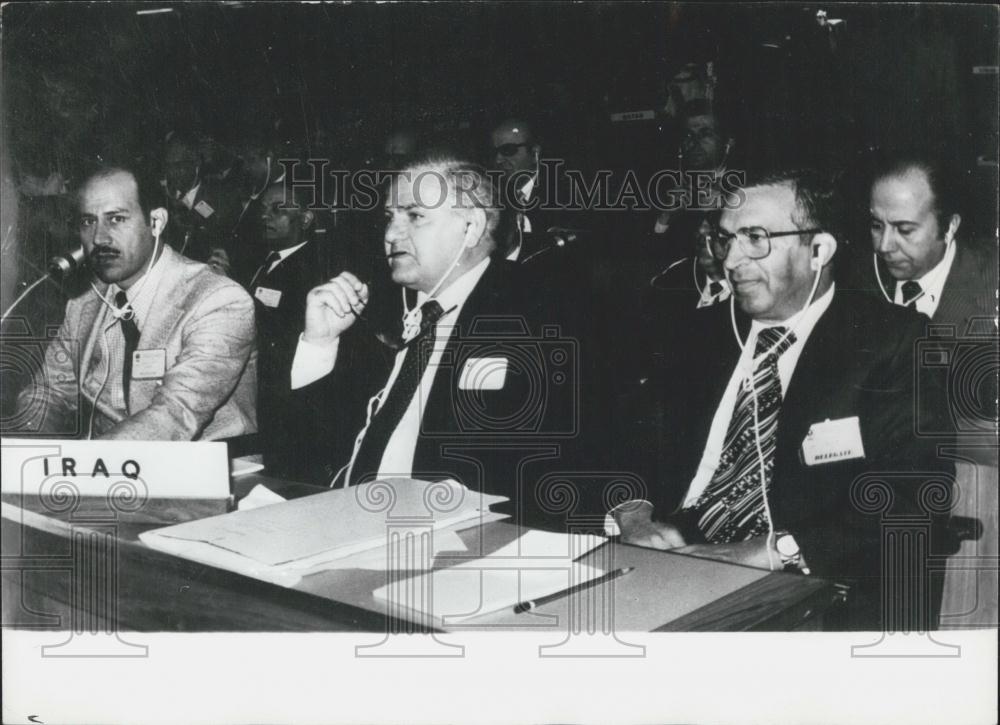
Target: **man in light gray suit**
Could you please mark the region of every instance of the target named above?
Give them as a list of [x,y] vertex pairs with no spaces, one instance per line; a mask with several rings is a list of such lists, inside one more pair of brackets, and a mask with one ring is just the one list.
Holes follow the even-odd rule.
[[253,302],[240,285],[212,271],[208,266],[183,258],[159,240],[169,217],[157,188],[142,172],[126,165],[105,167],[90,175],[79,192],[79,235],[95,279],[86,293],[69,301],[62,327],[47,349],[42,374],[19,397],[20,418],[26,422],[19,432],[59,437],[158,440],[217,440],[256,432],[256,352]]

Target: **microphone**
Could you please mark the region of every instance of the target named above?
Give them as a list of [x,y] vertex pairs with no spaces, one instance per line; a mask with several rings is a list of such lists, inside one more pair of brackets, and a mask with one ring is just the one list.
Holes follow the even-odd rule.
[[85,256],[84,247],[80,246],[69,252],[52,257],[49,262],[48,267],[48,275],[57,280],[61,280],[67,277],[75,270],[84,264]]
[[76,269],[82,265],[85,259],[85,252],[82,245],[69,252],[52,257],[49,262],[47,273],[41,276],[28,286],[24,290],[14,301],[0,317],[0,326],[17,307],[31,292],[45,281],[50,280],[57,282],[63,280]]

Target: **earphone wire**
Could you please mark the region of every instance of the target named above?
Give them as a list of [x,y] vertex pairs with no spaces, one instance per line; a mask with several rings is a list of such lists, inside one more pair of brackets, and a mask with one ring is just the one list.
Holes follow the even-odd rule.
[[[818,288],[822,272],[822,265],[815,269],[814,279],[805,305],[793,316],[793,322],[782,336],[765,352],[751,359],[751,363],[745,371],[744,384],[749,385],[753,404],[754,430],[755,445],[758,458],[760,487],[765,515],[768,526],[766,545],[770,570],[775,571],[775,565],[773,549],[775,536],[774,523],[769,503],[766,476],[766,468],[760,436],[757,393],[754,375],[757,368],[775,349],[796,330],[806,310],[811,306]],[[730,317],[733,331],[742,354],[746,352],[746,344],[740,337],[735,316],[735,293],[730,298]],[[731,287],[728,269],[723,265],[724,273]]]
[[[91,405],[91,411],[88,424],[88,432],[87,439],[91,440],[93,436],[93,426],[99,401],[107,385],[110,375],[111,366],[110,355],[106,339],[106,332],[110,325],[101,331],[101,341],[105,364],[105,377]],[[132,299],[128,301],[124,309],[134,316],[134,310],[132,304],[146,281],[153,265],[156,261],[160,245],[161,232],[154,234],[154,249],[147,269],[138,283],[139,290]],[[91,280],[91,287],[101,301],[111,313],[116,322],[126,319],[132,319],[132,317],[126,318],[124,312],[120,310],[107,299],[107,292],[110,292],[110,284],[106,293],[102,295]],[[106,318],[98,316],[95,320],[95,327]],[[128,400],[126,399],[126,411],[128,408]],[[81,373],[83,372],[81,363]]]

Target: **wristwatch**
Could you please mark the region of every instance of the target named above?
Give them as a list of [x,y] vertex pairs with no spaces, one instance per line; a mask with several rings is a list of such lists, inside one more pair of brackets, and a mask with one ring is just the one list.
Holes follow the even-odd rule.
[[775,548],[781,559],[785,571],[801,570],[805,573],[809,573],[807,568],[802,567],[802,557],[800,549],[792,534],[786,531],[779,531],[775,533]]

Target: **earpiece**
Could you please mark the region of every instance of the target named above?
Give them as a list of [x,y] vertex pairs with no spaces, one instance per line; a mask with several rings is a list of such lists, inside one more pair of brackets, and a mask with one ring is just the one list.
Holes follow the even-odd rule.
[[820,244],[812,244],[812,258],[810,264],[810,268],[814,271],[820,271],[825,263],[825,255]]

